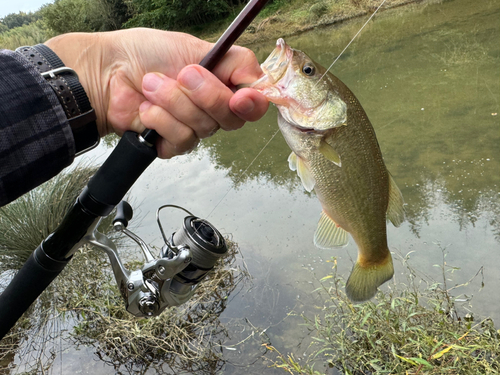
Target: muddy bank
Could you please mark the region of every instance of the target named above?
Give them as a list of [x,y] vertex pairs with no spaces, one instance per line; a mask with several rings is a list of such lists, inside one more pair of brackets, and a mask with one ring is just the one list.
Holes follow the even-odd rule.
[[[236,44],[245,46],[261,42],[294,35],[317,28],[345,22],[354,18],[370,15],[374,12],[380,4],[380,1],[367,0],[322,0],[324,1],[310,2],[290,5],[279,9],[273,14],[266,17],[260,16],[251,24],[238,40]],[[438,2],[441,0],[387,0],[383,5],[378,12],[394,8],[412,4],[425,4]],[[215,42],[224,30],[219,33],[208,35],[201,35],[202,38],[210,41]]]

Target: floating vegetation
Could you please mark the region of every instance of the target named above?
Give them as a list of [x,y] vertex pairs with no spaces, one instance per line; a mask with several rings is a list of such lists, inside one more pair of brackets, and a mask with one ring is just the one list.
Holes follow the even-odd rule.
[[[327,297],[321,313],[312,318],[303,316],[314,337],[310,349],[314,350],[305,360],[294,354],[283,354],[270,344],[266,346],[274,355],[273,366],[282,369],[290,374],[331,374],[334,368],[346,374],[358,375],[365,374],[498,374],[500,370],[500,330],[496,329],[492,320],[488,318],[476,322],[470,312],[461,317],[457,310],[457,303],[470,300],[463,296],[453,297],[451,292],[458,287],[447,288],[446,279],[456,268],[448,267],[443,260],[443,283],[417,283],[414,270],[409,267],[409,285],[394,286],[389,292],[379,292],[375,301],[361,304],[352,304],[344,293],[344,282],[336,274],[336,262],[334,258],[334,273],[322,279],[323,285],[318,291]],[[320,371],[313,369],[321,362],[326,366],[326,370]],[[407,258],[402,260],[407,264]]]
[[204,373],[212,374],[224,364],[222,357],[221,344],[227,335],[226,329],[219,320],[219,315],[225,310],[229,295],[248,274],[232,265],[239,250],[234,242],[227,240],[229,255],[218,264],[199,285],[196,294],[184,305],[168,308],[160,316],[149,318],[136,318],[127,312],[111,272],[105,272],[96,279],[85,277],[90,280],[98,280],[91,288],[76,282],[61,293],[68,297],[63,304],[59,304],[59,311],[70,312],[77,322],[72,336],[76,343],[94,346],[99,357],[114,366],[117,370],[122,366],[131,371],[142,371],[153,366],[158,372],[171,368],[198,374]]

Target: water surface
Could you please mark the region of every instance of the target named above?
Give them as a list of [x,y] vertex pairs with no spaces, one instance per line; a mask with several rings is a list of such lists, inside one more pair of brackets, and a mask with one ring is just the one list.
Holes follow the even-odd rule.
[[[332,68],[332,72],[347,84],[359,99],[374,126],[387,166],[403,194],[406,204],[407,220],[400,228],[388,227],[389,248],[396,254],[411,254],[411,264],[418,272],[440,281],[440,270],[433,265],[442,263],[442,247],[447,249],[446,263],[462,269],[450,276],[449,285],[464,283],[484,266],[484,289],[479,278],[460,291],[473,298],[474,313],[500,321],[500,222],[500,148],[499,144],[500,52],[500,4],[494,0],[479,1],[456,0],[406,7],[378,14]],[[348,277],[358,250],[352,240],[348,246],[339,250],[320,250],[314,247],[312,240],[321,209],[315,196],[304,191],[298,177],[288,169],[287,158],[290,151],[279,133],[269,142],[277,130],[276,111],[273,106],[263,119],[236,132],[218,134],[202,144],[194,154],[167,161],[156,160],[131,191],[137,212],[143,218],[138,232],[146,241],[161,246],[160,235],[155,223],[154,212],[159,205],[170,203],[178,204],[209,221],[239,244],[241,252],[240,264],[248,268],[253,280],[233,295],[220,319],[229,328],[230,336],[224,344],[237,350],[224,350],[223,374],[281,373],[260,357],[262,340],[268,340],[283,353],[293,351],[298,358],[306,351],[308,336],[301,319],[290,312],[314,315],[324,303],[313,291],[331,270],[330,257],[337,257],[341,276]],[[324,66],[329,66],[365,22],[366,18],[335,27],[313,31],[286,40],[292,47],[302,50]],[[55,374],[79,368],[86,373],[104,374],[113,371],[93,356],[91,348],[79,352],[70,346],[50,370]],[[262,62],[272,50],[274,42],[252,47]],[[405,268],[397,263],[395,279],[381,288],[386,291],[391,283],[405,281]],[[181,215],[172,214],[165,225],[175,231],[180,225]]]
[[[450,276],[449,286],[466,282],[483,266],[485,287],[481,290],[481,278],[459,291],[473,297],[472,302],[476,314],[493,317],[496,322],[500,322],[500,272],[500,194],[499,100],[500,96],[500,5],[495,1],[474,2],[458,0],[435,4],[412,6],[382,13],[374,19],[332,68],[332,72],[348,85],[361,102],[373,124],[387,165],[405,198],[407,220],[400,228],[388,227],[389,247],[396,254],[410,254],[413,268],[437,281],[441,280],[440,269],[433,265],[442,264],[443,248],[447,251],[446,263],[462,269]],[[306,345],[302,342],[306,334],[300,319],[288,316],[290,312],[315,314],[322,303],[312,292],[318,285],[318,279],[328,274],[332,264],[325,262],[333,256],[338,258],[340,273],[347,278],[358,252],[353,241],[344,249],[330,251],[315,249],[312,240],[321,209],[316,197],[304,191],[298,177],[288,169],[287,158],[290,152],[281,135],[277,134],[259,156],[255,158],[277,130],[275,107],[271,108],[263,119],[236,132],[218,134],[205,142],[195,155],[165,163],[155,163],[145,178],[134,188],[134,195],[145,198],[141,210],[148,211],[166,201],[184,205],[200,216],[204,216],[239,243],[245,263],[253,277],[252,284],[235,297],[221,318],[234,327],[234,344],[244,337],[250,328],[245,319],[265,331],[274,346],[284,353],[289,350],[300,356]],[[362,19],[340,26],[311,32],[285,40],[293,47],[304,51],[324,66],[329,66],[366,20]],[[236,352],[226,352],[226,359],[235,364],[226,364],[224,373],[241,373],[238,365],[248,364],[260,353],[255,339],[252,345],[245,341]],[[262,62],[272,50],[274,42],[252,47]],[[259,361],[245,369],[245,373],[274,372]],[[396,264],[395,282],[406,281],[405,268]]]

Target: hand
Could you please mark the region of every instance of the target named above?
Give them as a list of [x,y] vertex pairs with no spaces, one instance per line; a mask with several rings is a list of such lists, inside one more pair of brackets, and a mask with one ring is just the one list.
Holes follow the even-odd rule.
[[232,90],[236,85],[255,81],[263,74],[254,54],[248,49],[236,46],[231,48],[212,73],[198,65],[213,45],[187,34],[142,28],[90,34],[81,33],[63,34],[44,43],[57,54],[65,64],[76,71],[97,115],[97,124],[101,137],[113,131],[120,135],[129,129],[141,134],[146,128],[156,130],[162,138],[157,142],[158,157],[168,158],[189,152],[197,145],[200,139],[213,135],[218,129],[233,130],[240,128],[247,121],[255,121],[264,115],[269,105],[264,96],[252,89]]

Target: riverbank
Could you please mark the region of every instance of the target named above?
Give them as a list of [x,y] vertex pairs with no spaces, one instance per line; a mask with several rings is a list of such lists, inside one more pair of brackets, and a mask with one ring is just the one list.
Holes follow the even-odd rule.
[[[272,3],[267,5],[260,14],[240,37],[236,43],[245,46],[256,43],[294,35],[317,28],[343,23],[351,19],[368,15],[374,12],[380,4],[380,0],[323,0],[312,2],[304,2],[300,0],[276,0]],[[386,0],[379,12],[397,7],[413,4],[425,4],[438,2],[443,0]],[[219,26],[221,27],[197,35],[203,39],[215,42],[229,24]]]

